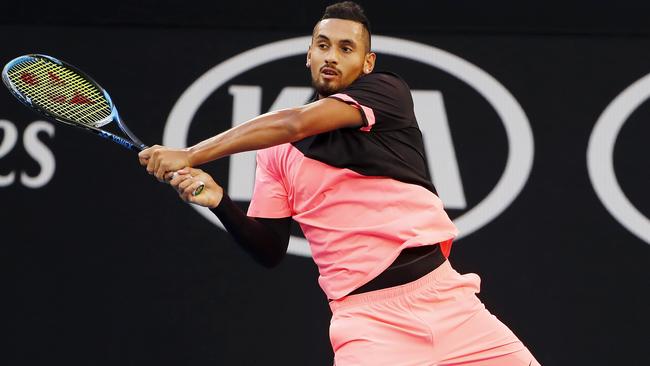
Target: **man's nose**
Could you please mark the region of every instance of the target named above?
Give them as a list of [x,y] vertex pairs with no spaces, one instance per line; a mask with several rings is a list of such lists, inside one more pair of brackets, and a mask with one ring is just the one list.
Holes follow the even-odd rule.
[[338,62],[338,52],[334,49],[336,48],[332,47],[328,49],[328,51],[325,56],[325,62],[329,64],[334,64],[335,66]]

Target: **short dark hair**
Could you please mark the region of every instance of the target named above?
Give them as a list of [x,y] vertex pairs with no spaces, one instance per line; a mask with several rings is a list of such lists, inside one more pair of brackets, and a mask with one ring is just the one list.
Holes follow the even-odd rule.
[[370,52],[371,36],[371,32],[370,23],[364,12],[363,7],[352,1],[344,1],[327,6],[320,20],[331,19],[341,19],[354,21],[362,24],[367,32],[368,34],[368,40],[367,51]]

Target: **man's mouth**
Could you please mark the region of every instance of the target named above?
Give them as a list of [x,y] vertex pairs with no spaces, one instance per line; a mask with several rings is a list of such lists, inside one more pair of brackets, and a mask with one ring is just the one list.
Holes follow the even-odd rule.
[[321,69],[321,74],[324,79],[332,79],[338,76],[340,74],[334,69],[329,67],[325,67]]

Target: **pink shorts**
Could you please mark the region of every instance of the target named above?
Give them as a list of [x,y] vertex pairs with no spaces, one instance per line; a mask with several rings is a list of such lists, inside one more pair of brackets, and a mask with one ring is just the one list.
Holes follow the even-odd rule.
[[452,268],[448,260],[427,275],[408,284],[346,297],[329,303],[333,314],[330,327],[330,337],[335,356],[335,366],[416,366],[450,365],[495,366],[520,366],[539,365],[530,352],[508,328],[493,315],[488,312],[475,294],[479,292],[481,278],[472,273],[461,275]]

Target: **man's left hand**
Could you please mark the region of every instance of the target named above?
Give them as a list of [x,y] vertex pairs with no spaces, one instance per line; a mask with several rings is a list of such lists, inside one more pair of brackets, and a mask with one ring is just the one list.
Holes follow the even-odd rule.
[[170,148],[158,145],[155,145],[142,151],[138,155],[140,164],[146,167],[147,172],[155,176],[159,181],[164,182],[166,181],[167,173],[171,173],[186,167],[191,167],[191,163],[189,158],[190,152],[186,149],[178,149]]

